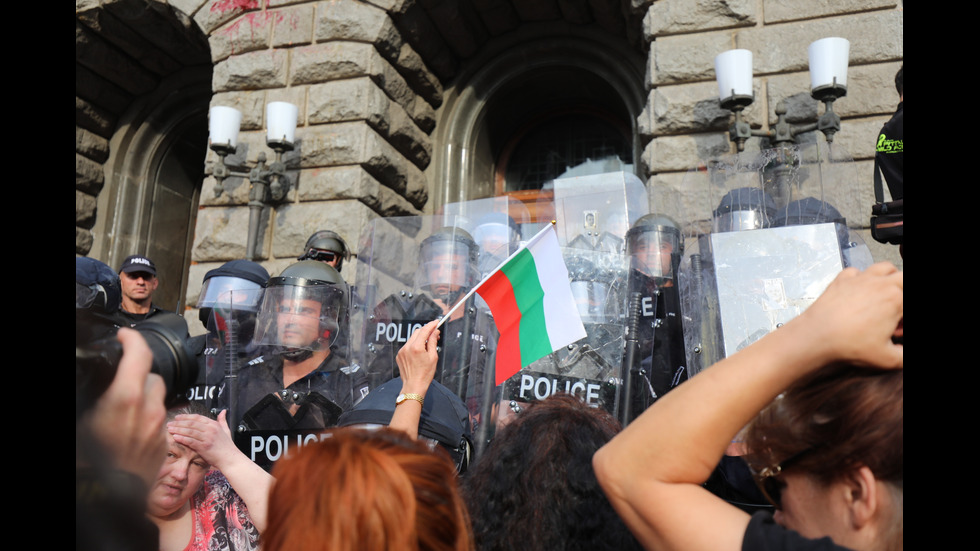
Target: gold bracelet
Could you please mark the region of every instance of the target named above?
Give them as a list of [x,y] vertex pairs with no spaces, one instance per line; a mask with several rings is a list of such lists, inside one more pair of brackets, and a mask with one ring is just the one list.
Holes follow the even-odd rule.
[[420,406],[424,406],[424,396],[420,394],[414,393],[402,393],[397,396],[396,401],[396,406],[401,404],[408,400],[414,400],[419,402]]

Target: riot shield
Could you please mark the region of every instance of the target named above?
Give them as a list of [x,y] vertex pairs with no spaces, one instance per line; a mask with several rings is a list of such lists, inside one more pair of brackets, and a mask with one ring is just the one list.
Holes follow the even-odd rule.
[[[237,446],[253,461],[268,470],[281,458],[301,447],[322,438],[326,429],[335,425],[342,412],[350,408],[367,394],[367,381],[359,367],[338,349],[331,347],[337,335],[348,330],[346,308],[333,307],[347,301],[345,292],[335,297],[336,289],[331,286],[313,289],[295,284],[267,288],[257,319],[255,333],[250,344],[243,345],[242,326],[230,316],[231,323],[225,323],[226,361],[215,361],[215,370],[222,373],[214,409],[228,409],[227,417]],[[244,346],[244,351],[233,351],[233,345]]]
[[507,422],[508,417],[519,413],[527,403],[542,400],[556,393],[574,394],[592,407],[600,407],[618,416],[625,400],[624,389],[623,355],[625,328],[621,301],[626,284],[628,264],[624,256],[620,254],[564,247],[561,254],[567,266],[574,298],[586,332],[586,337],[532,363],[503,383],[501,390],[498,424]]
[[685,345],[685,334],[682,318],[679,269],[684,247],[684,241],[679,224],[670,217],[660,214],[650,214],[640,218],[628,232],[626,248],[630,259],[626,364],[630,378],[629,406],[623,413],[622,422],[626,424],[655,402],[659,398],[686,380],[689,375],[689,365]]
[[521,410],[526,403],[540,400],[559,392],[574,394],[593,407],[601,407],[620,417],[627,399],[629,374],[622,369],[628,292],[627,278],[629,265],[623,253],[625,235],[631,223],[647,211],[647,195],[642,183],[632,174],[616,172],[605,174],[555,179],[554,184],[555,193],[556,231],[570,279],[570,287],[587,334],[585,338],[526,367],[503,384],[499,416],[501,422]]
[[700,170],[690,172],[684,187],[704,190],[709,202],[700,211],[686,213],[689,249],[681,270],[684,280],[682,301],[689,309],[686,318],[698,338],[688,341],[687,348],[698,352],[693,373],[748,345],[800,313],[814,301],[841,269],[847,266],[865,267],[873,262],[866,246],[833,203],[837,200],[825,193],[824,181],[862,181],[857,166],[840,147],[820,144],[805,145],[742,153],[713,160]]
[[[861,170],[838,145],[806,144],[721,157],[688,174],[683,188],[697,191],[708,200],[681,215],[685,222],[687,250],[679,273],[686,348],[691,355],[691,371],[693,375],[771,332],[806,309],[845,266],[865,267],[872,262],[869,251],[834,204],[846,205],[845,197],[834,197],[824,182],[863,182]],[[732,503],[749,511],[764,506],[765,502],[757,492],[737,445],[731,446],[705,487]],[[832,187],[835,193],[846,188],[840,185]]]
[[599,250],[612,253],[623,253],[626,233],[636,220],[648,212],[649,202],[645,186],[634,174],[626,172],[609,173],[558,179],[554,180],[556,228],[560,245],[567,247],[590,250]]
[[[441,318],[480,281],[478,268],[479,248],[468,232],[462,228],[442,226],[443,218],[436,216],[375,219],[360,238],[357,262],[358,304],[352,307],[357,312],[355,330],[359,342],[355,348],[358,363],[365,367],[372,389],[399,375],[396,358],[398,352],[412,333],[430,321]],[[497,334],[487,307],[479,296],[473,294],[440,329],[439,358],[435,380],[449,389],[466,403],[472,425],[477,431],[483,421],[492,417],[487,396],[493,396],[492,366]],[[485,381],[488,376],[490,381],[488,389]]]
[[196,385],[188,390],[188,400],[204,403],[208,409],[215,410],[217,406],[216,393],[229,374],[233,374],[241,362],[252,356],[251,342],[254,331],[257,309],[265,289],[258,285],[245,289],[229,287],[217,288],[227,278],[216,277],[206,282],[206,287],[202,292],[202,297],[208,292],[208,301],[202,299],[197,306],[209,312],[206,321],[207,334],[198,337],[205,341],[199,364],[199,377]]
[[525,204],[511,197],[501,196],[447,204],[442,209],[443,225],[462,228],[470,233],[479,248],[478,269],[481,275],[487,275],[503,262],[509,255],[516,251],[525,236],[525,228],[529,227],[531,216]]

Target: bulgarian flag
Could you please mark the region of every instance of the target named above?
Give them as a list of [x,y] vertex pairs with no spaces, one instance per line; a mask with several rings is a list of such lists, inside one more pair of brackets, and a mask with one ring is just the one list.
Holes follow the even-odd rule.
[[499,335],[496,356],[495,379],[497,386],[538,359],[586,336],[570,286],[567,268],[562,257],[553,223],[544,228],[473,289],[485,300],[491,310]]

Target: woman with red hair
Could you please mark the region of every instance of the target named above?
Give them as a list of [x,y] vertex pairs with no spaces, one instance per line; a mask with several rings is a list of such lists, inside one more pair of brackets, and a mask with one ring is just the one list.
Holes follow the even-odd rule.
[[384,551],[392,549],[411,551],[467,551],[472,549],[468,518],[456,484],[455,468],[446,456],[434,453],[424,444],[392,429],[364,430],[345,428],[335,430],[326,438],[279,462],[274,469],[276,483],[269,498],[268,527],[262,534],[262,550],[267,551]]

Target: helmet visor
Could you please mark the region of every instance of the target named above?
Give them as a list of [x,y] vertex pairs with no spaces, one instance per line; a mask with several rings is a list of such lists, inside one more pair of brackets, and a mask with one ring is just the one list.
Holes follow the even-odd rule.
[[286,285],[270,287],[266,290],[257,322],[255,344],[279,346],[294,349],[319,350],[329,348],[337,338],[339,331],[339,322],[343,308],[344,294],[339,287],[328,284],[309,286]]
[[204,282],[196,308],[231,308],[237,310],[257,310],[262,298],[263,287],[257,283],[240,278],[228,276],[217,276],[209,279]]
[[631,256],[631,267],[651,277],[670,279],[674,278],[674,258],[675,254],[679,256],[679,250],[678,234],[674,232],[647,231],[634,233],[628,236],[627,248]]
[[713,222],[713,232],[727,232],[760,229],[768,226],[768,222],[760,211],[754,210],[736,210],[715,216]]

